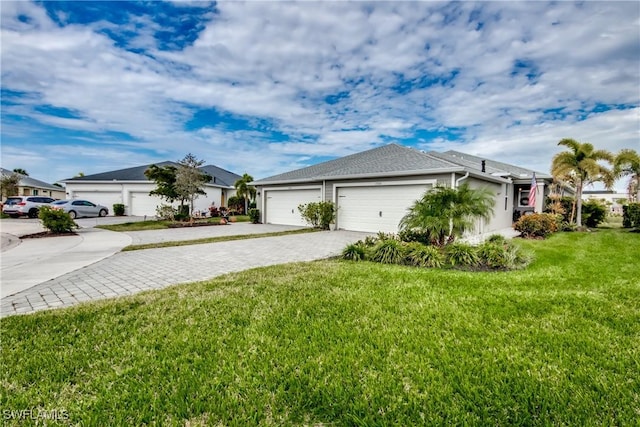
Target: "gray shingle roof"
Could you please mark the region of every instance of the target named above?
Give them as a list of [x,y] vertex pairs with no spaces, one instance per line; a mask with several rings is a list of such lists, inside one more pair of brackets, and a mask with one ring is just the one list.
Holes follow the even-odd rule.
[[[61,182],[76,182],[115,181],[149,181],[144,173],[152,164],[129,168],[106,172],[67,179]],[[242,177],[241,176],[213,165],[207,165],[199,168],[216,179],[214,183],[214,179],[207,184],[227,187],[233,187],[235,182]],[[171,165],[178,167],[179,163],[167,161],[154,164],[161,167]]]
[[[514,179],[530,179],[534,171],[517,166],[480,157],[452,150],[443,153],[429,152],[429,154],[435,157],[452,162],[471,170],[481,171],[483,159],[486,163],[486,173],[491,174],[499,174],[506,175]],[[546,179],[552,179],[551,175],[544,173],[535,171],[537,178]]]
[[384,146],[321,163],[311,166],[262,179],[254,182],[253,185],[262,185],[276,182],[318,180],[352,176],[409,172],[414,171],[418,172],[461,169],[459,165],[443,159],[439,159],[417,150],[395,144],[390,144]]
[[[19,186],[24,187],[29,187],[57,191],[64,191],[64,189],[45,182],[36,179],[25,175],[19,174],[20,176]],[[13,172],[4,168],[0,168],[0,174],[3,176],[10,176]]]

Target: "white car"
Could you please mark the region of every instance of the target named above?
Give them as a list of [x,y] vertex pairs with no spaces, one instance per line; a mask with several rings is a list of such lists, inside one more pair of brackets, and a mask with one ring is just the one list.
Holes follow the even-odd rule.
[[38,218],[39,206],[48,205],[56,200],[54,198],[41,196],[11,196],[5,201],[2,208],[4,213],[13,218],[17,218],[21,216],[27,216],[30,218]]
[[73,218],[82,217],[103,217],[108,215],[108,208],[104,206],[95,204],[89,201],[75,199],[73,200],[58,200],[51,204],[52,208],[65,211]]

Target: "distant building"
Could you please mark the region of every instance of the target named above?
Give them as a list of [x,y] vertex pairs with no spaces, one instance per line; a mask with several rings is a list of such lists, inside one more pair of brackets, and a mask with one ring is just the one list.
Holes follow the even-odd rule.
[[584,201],[593,200],[597,200],[603,202],[608,208],[611,213],[622,214],[622,206],[627,203],[629,199],[627,193],[613,190],[595,190],[593,191],[583,191],[582,198]]
[[[65,189],[36,179],[26,175],[18,174],[20,176],[20,180],[18,184],[18,192],[17,196],[45,196],[57,199],[63,199],[65,196]],[[5,176],[11,176],[14,172],[0,167],[0,175]]]

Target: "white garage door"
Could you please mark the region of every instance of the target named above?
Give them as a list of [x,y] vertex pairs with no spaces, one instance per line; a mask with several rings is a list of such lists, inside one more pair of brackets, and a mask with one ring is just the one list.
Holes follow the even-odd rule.
[[113,215],[113,204],[122,203],[121,192],[110,192],[88,191],[83,191],[79,192],[73,192],[73,199],[78,199],[87,200],[95,204],[102,205],[108,207],[109,215]]
[[270,190],[266,191],[266,205],[265,209],[266,215],[266,223],[288,225],[298,225],[303,226],[308,225],[301,216],[298,210],[298,205],[308,203],[321,201],[321,193],[320,189],[306,189],[302,190]]
[[425,191],[432,187],[427,184],[418,185],[397,185],[362,187],[341,187],[337,188],[338,202],[337,228],[347,230],[369,232],[380,232],[397,233],[399,223],[413,203],[424,195]]
[[162,204],[168,204],[167,202],[163,202],[158,196],[150,196],[148,192],[131,192],[130,195],[131,202],[127,214],[135,216],[156,216],[156,208]]

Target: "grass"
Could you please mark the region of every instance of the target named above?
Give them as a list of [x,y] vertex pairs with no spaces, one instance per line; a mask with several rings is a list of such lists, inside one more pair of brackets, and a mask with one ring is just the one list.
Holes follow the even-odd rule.
[[129,251],[167,247],[182,246],[201,244],[222,242],[226,241],[241,240],[266,237],[272,237],[293,234],[301,234],[319,231],[321,231],[317,229],[306,228],[304,229],[290,230],[277,232],[259,233],[240,235],[220,236],[190,240],[176,241],[169,241],[154,243],[130,245],[122,249],[122,251]]
[[[502,273],[474,273],[333,260],[256,269],[202,282],[64,309],[2,319],[1,409],[5,410],[38,409],[67,411],[67,423],[87,425],[358,425],[637,425],[640,409],[640,285],[638,273],[639,235],[617,229],[584,233],[561,233],[545,241],[519,241],[537,257],[527,270]],[[25,425],[15,420],[4,420],[9,425]]]
[[[168,229],[171,225],[176,224],[176,222],[167,220],[148,220],[146,221],[130,222],[118,224],[105,225],[101,225],[94,227],[114,231],[122,232],[135,231],[153,230],[162,229]],[[198,222],[205,222],[216,225],[220,223],[221,218],[217,217],[213,218],[195,220]],[[237,222],[249,222],[249,217],[245,215],[238,215],[234,217]]]

